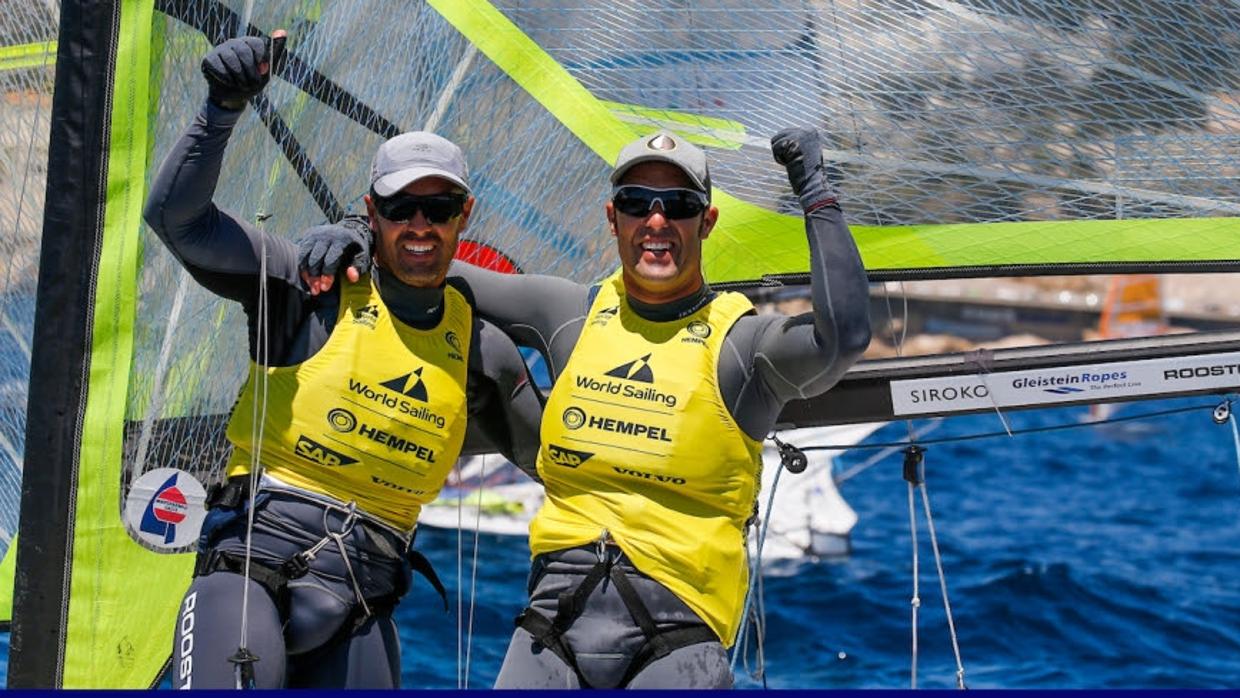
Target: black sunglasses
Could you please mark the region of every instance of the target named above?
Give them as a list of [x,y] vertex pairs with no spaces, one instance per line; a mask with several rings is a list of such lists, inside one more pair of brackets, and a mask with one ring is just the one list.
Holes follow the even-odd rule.
[[399,193],[390,197],[379,197],[372,192],[371,196],[376,210],[383,218],[395,223],[406,223],[414,217],[419,210],[430,224],[444,224],[462,214],[467,195],[459,193],[454,193],[420,196]]
[[653,209],[655,203],[659,203],[665,216],[670,219],[689,219],[700,215],[709,205],[706,195],[700,191],[684,188],[655,188],[637,185],[622,185],[613,190],[612,201],[615,208],[629,216],[646,217]]

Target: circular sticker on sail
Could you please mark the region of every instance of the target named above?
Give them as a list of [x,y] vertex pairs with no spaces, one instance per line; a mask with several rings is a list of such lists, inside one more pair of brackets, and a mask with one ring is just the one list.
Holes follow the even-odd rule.
[[158,468],[146,472],[133,483],[126,501],[124,520],[131,533],[144,542],[161,549],[180,549],[194,543],[198,536],[206,513],[205,504],[206,492],[196,478],[184,471],[171,468]]

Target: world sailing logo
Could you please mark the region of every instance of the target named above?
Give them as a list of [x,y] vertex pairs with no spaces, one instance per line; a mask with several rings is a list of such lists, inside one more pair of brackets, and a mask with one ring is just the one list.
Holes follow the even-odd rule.
[[604,375],[611,377],[621,378],[638,382],[653,383],[654,379],[652,370],[649,365],[650,353],[632,361],[607,371]]
[[[604,380],[588,375],[575,375],[575,385],[580,390],[630,398],[643,401],[658,403],[666,407],[676,407],[678,401],[675,395],[659,391],[653,384],[655,379],[649,360],[652,354],[648,354],[607,371],[603,375],[606,379],[614,378],[622,380]],[[632,386],[629,382],[651,384],[644,386]]]
[[173,549],[185,547],[197,538],[205,512],[205,492],[201,484],[189,473],[171,468],[159,468],[146,473],[135,481],[126,501],[125,519],[131,531],[143,541],[161,549]]
[[426,388],[421,376],[424,367],[419,367],[415,371],[381,383],[380,385],[392,391],[423,402],[428,400]]
[[426,405],[413,402],[428,403],[428,392],[422,377],[424,367],[420,367],[415,370],[400,376],[382,382],[378,385],[384,390],[378,390],[364,382],[349,378],[349,391],[392,410],[433,425],[440,429],[445,428],[446,420],[443,416],[435,413]]

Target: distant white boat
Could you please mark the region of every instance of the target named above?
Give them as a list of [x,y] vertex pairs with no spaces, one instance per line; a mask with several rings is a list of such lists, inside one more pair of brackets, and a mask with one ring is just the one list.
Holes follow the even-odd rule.
[[[838,492],[833,480],[833,464],[840,451],[806,451],[808,465],[803,473],[785,472],[781,475],[769,522],[770,529],[762,553],[766,560],[842,555],[849,551],[849,535],[857,520],[856,514]],[[543,502],[542,486],[532,481],[501,456],[473,456],[462,461],[436,500],[424,508],[419,518],[420,525],[501,535],[528,535],[528,524]],[[806,428],[779,432],[780,440],[796,445],[855,445],[879,428],[881,423]],[[759,498],[760,520],[765,514],[771,486],[780,464],[780,457],[776,448],[768,442],[763,451],[762,491]]]

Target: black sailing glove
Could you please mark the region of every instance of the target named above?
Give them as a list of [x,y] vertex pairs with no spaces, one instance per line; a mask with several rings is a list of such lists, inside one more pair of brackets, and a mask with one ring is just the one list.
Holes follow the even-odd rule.
[[372,235],[367,219],[357,216],[349,216],[334,224],[326,224],[310,228],[298,241],[299,270],[312,276],[335,276],[347,266],[355,267],[360,275],[370,271],[372,256]]
[[[211,102],[222,108],[233,110],[243,109],[248,99],[261,92],[268,82],[271,74],[270,45],[269,40],[258,37],[247,36],[227,40],[210,51],[203,59],[201,69],[208,83],[208,95]],[[277,42],[282,43],[284,38],[278,38]]]
[[772,152],[776,161],[785,167],[793,191],[798,197],[804,213],[809,213],[825,206],[837,205],[837,198],[827,180],[822,157],[822,149],[818,132],[812,128],[795,127],[779,131],[771,140]]

